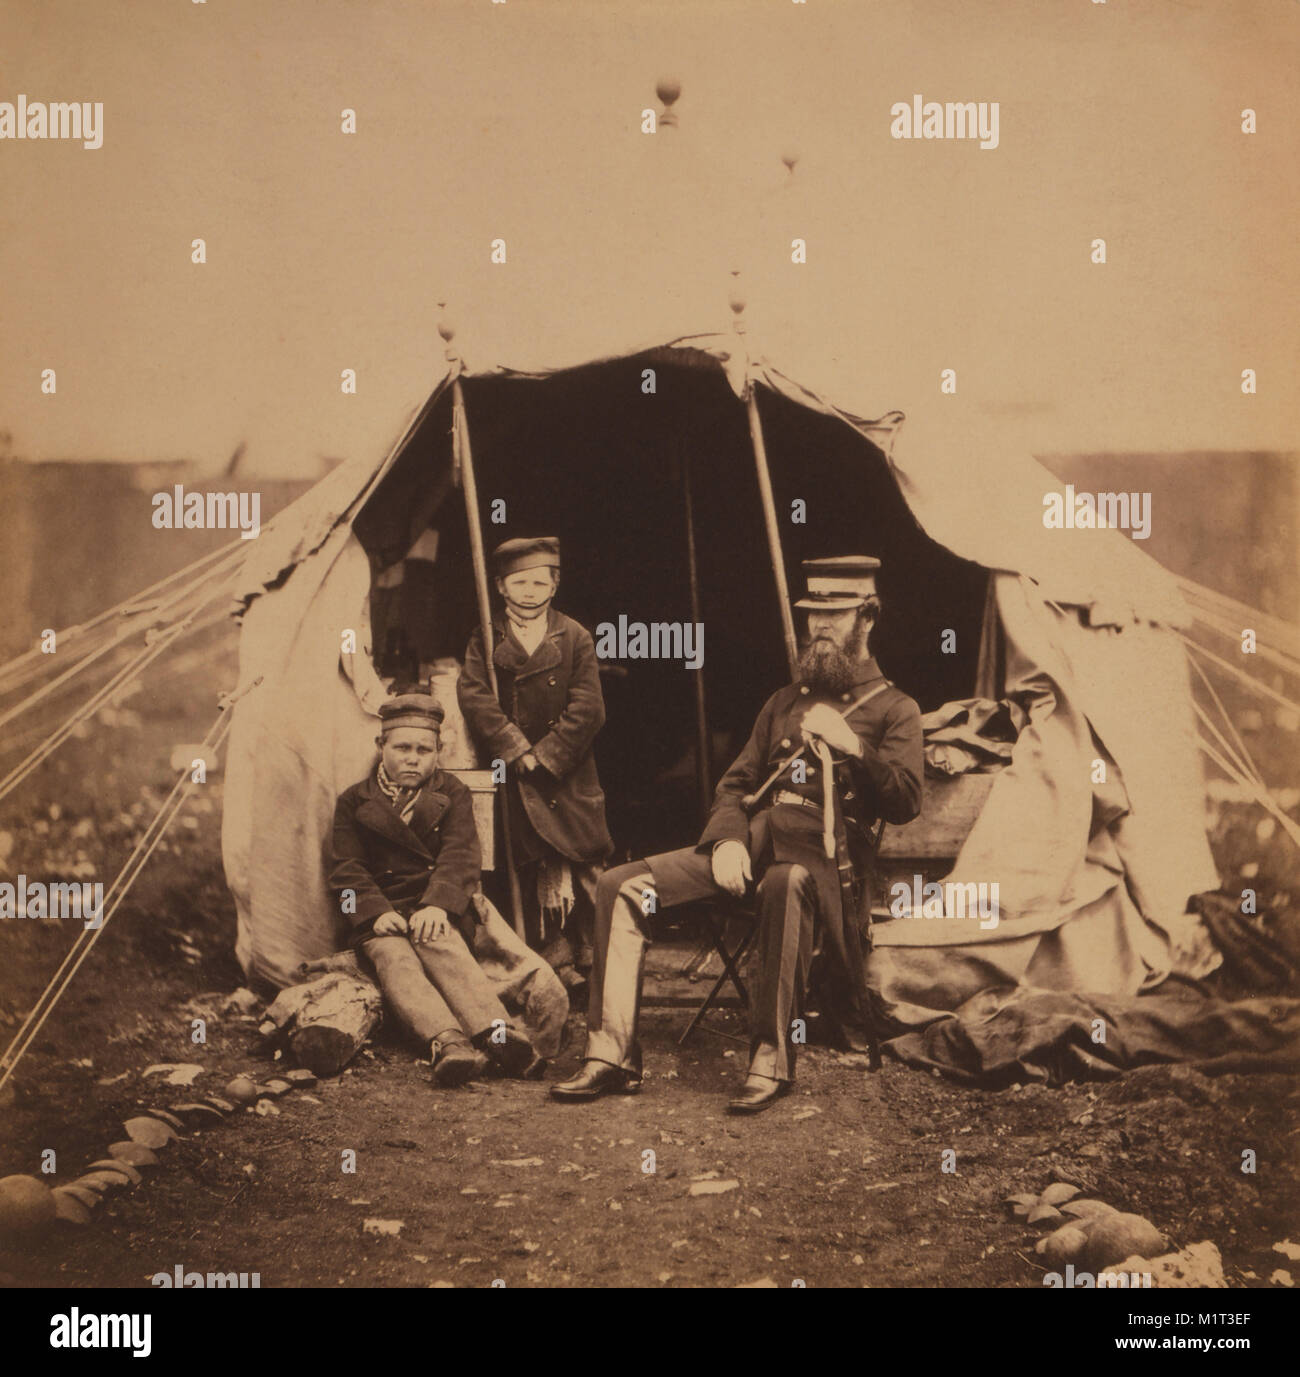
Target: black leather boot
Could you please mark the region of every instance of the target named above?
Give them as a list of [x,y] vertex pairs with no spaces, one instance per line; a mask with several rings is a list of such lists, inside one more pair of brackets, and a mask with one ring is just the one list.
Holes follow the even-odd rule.
[[589,1060],[584,1062],[579,1071],[568,1080],[557,1083],[550,1088],[551,1097],[567,1101],[592,1100],[606,1093],[637,1094],[641,1088],[640,1078],[622,1068],[601,1061]]

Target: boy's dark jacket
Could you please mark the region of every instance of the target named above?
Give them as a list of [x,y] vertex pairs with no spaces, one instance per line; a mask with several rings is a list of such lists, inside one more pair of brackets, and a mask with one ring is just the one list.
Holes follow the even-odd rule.
[[[418,796],[410,824],[403,822],[379,788],[374,772],[338,797],[328,855],[329,883],[352,930],[353,944],[370,937],[375,919],[391,910],[407,918],[420,907],[439,907],[456,919],[464,915],[481,878],[481,852],[469,788],[449,774],[437,769]],[[355,912],[348,913],[343,902],[345,889],[355,893]]]
[[548,610],[547,634],[531,657],[507,630],[503,611],[493,618],[494,659],[501,701],[491,692],[479,629],[471,636],[458,686],[459,705],[473,736],[484,752],[512,764],[530,749],[544,768],[531,774],[512,771],[526,818],[540,838],[561,855],[576,862],[599,862],[614,849],[605,819],[605,804],[591,745],[606,718],[593,639],[586,629],[551,606]]

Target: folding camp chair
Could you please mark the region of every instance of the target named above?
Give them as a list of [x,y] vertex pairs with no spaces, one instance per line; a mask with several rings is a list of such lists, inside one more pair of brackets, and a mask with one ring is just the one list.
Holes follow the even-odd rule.
[[[730,982],[736,991],[742,1008],[749,1009],[749,997],[739,967],[750,950],[757,935],[757,917],[752,897],[741,899],[723,895],[713,902],[702,907],[702,918],[708,947],[719,957],[723,968],[695,1011],[685,1030],[677,1040],[681,1046],[697,1028],[715,1035],[745,1041],[704,1022],[705,1016],[715,1004],[724,986]],[[885,826],[884,820],[878,820],[869,838],[870,868],[874,874]],[[745,921],[745,930],[733,949],[726,946],[726,931],[729,922],[738,917]]]

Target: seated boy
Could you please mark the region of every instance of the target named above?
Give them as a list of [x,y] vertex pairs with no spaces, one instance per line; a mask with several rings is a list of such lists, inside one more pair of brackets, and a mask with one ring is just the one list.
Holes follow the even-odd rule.
[[475,920],[470,901],[480,882],[481,854],[469,791],[459,780],[437,769],[442,708],[430,695],[414,691],[391,698],[381,706],[380,760],[374,773],[344,792],[337,801],[329,859],[329,883],[353,929],[352,942],[374,969],[385,998],[402,1025],[431,1049],[435,1085],[461,1085],[486,1069],[489,1059],[509,1075],[524,1075],[537,1063],[530,1040],[514,1026],[466,942]]

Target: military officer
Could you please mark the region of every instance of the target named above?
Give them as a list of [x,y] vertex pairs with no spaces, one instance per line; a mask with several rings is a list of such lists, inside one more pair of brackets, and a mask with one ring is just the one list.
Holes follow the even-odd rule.
[[594,645],[588,630],[553,607],[560,576],[560,544],[555,537],[508,539],[493,552],[492,567],[504,607],[493,617],[493,656],[500,698],[491,692],[480,629],[472,632],[458,686],[458,699],[469,730],[486,754],[506,761],[510,771],[506,793],[515,862],[523,874],[525,904],[553,934],[543,953],[568,985],[591,967],[593,906],[600,865],[613,849],[592,747],[606,716]]
[[[636,1033],[646,937],[640,921],[643,914],[712,895],[756,896],[759,979],[751,994],[751,1038],[748,1077],[728,1108],[740,1114],[763,1110],[790,1089],[795,1067],[794,1022],[802,1012],[817,924],[830,975],[825,989],[834,1017],[851,1034],[865,1023],[861,966],[851,969],[857,940],[847,941],[845,926],[871,906],[869,831],[878,819],[901,825],[920,812],[923,770],[921,714],[916,702],[884,679],[867,645],[881,605],[874,584],[880,561],[863,555],[805,561],[808,595],[794,605],[809,615],[797,681],[766,701],[745,748],[718,784],[710,817],[698,845],[618,867],[604,873],[597,890],[595,959],[590,983],[586,1056],[578,1074],[550,1090],[560,1100],[589,1100],[607,1092],[633,1093],[640,1088],[641,1056]],[[839,860],[856,875],[858,915],[844,912]]]

